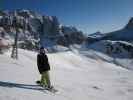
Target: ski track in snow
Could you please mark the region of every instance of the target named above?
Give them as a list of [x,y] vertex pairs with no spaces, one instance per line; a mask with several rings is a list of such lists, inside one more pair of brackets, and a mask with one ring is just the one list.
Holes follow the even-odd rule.
[[0,100],[38,100],[42,99],[51,100],[101,100],[133,100],[133,72],[110,63],[104,61],[99,59],[92,59],[89,57],[85,57],[79,54],[75,54],[75,53],[69,51],[67,52],[48,54],[49,61],[51,66],[51,70],[50,72],[52,84],[56,87],[55,88],[59,90],[58,94],[53,94],[47,91],[42,92],[41,88],[36,85],[34,82],[40,78],[37,67],[36,62],[36,57],[37,53],[20,49],[19,50],[19,60],[14,60],[10,58],[9,57],[9,52],[5,55],[0,55]]

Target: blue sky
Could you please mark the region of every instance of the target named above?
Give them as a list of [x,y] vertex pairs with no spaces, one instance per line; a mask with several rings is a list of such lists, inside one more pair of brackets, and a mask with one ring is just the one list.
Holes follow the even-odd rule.
[[65,25],[75,26],[84,32],[90,34],[88,33],[93,33],[97,31],[100,31],[105,33],[108,32],[116,30],[121,28],[125,26],[130,18],[133,17],[133,0],[0,0],[0,9],[7,10],[12,10],[20,8],[25,9],[29,9],[34,10],[43,14],[49,15],[53,15],[58,17],[60,22],[61,23]]

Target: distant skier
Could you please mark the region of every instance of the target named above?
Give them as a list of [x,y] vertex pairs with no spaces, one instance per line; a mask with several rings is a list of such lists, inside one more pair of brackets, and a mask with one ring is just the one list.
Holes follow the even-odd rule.
[[37,63],[38,69],[41,75],[41,80],[39,81],[37,81],[37,83],[46,88],[52,88],[50,80],[50,74],[49,76],[50,67],[47,55],[45,53],[44,47],[42,47],[41,46],[40,51],[37,56]]

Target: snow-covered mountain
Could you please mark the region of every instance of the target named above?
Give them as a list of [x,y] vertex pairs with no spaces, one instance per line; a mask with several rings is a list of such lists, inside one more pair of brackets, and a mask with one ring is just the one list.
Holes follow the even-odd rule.
[[71,44],[78,44],[83,42],[84,38],[84,36],[82,32],[78,30],[74,27],[66,26],[61,25],[56,16],[52,16],[42,15],[32,11],[28,10],[23,10],[19,9],[21,10],[9,11],[0,11],[0,27],[2,30],[1,32],[0,30],[0,35],[2,35],[2,37],[8,36],[12,38],[13,40],[16,30],[19,34],[19,43],[21,48],[25,48],[32,49],[33,47],[35,48],[39,48],[37,47],[36,47],[39,43],[45,47],[51,47],[57,45],[68,46]]
[[106,35],[102,33],[98,31],[98,32],[90,34],[88,36],[85,42],[87,42],[87,44],[91,44],[100,40]]
[[131,18],[128,23],[123,29],[113,32],[107,33],[106,36],[102,39],[116,40],[129,41],[133,41],[133,18]]
[[133,40],[133,18],[131,18],[126,26],[122,29],[112,32],[108,33],[106,33],[102,34],[104,35],[100,34],[100,39],[99,37],[99,33],[98,35],[96,34],[95,36],[95,33],[88,36],[88,41],[94,40],[92,41],[103,40],[113,40],[117,41],[118,40],[123,41],[127,41],[132,42]]
[[106,34],[104,34],[99,31],[97,32],[91,34],[90,33],[88,37],[97,38],[101,38]]
[[113,32],[107,33],[107,34],[103,39],[117,40],[128,41],[133,41],[133,18],[131,18],[128,23],[123,29]]
[[[103,34],[98,32],[99,33],[90,34],[84,43],[82,47],[84,47],[87,52],[89,52],[85,55],[88,56],[92,56],[92,54],[96,54],[95,55],[100,57],[103,60],[120,65],[123,67],[125,67],[129,69],[133,69],[132,65],[133,63],[133,59],[132,61],[133,57],[133,18],[131,18],[126,26],[122,29],[114,32],[106,33]],[[108,59],[106,59],[98,54],[102,54],[101,53],[106,55],[107,57],[108,55]],[[93,51],[96,53],[88,53],[92,51]],[[82,50],[81,48],[80,50]]]

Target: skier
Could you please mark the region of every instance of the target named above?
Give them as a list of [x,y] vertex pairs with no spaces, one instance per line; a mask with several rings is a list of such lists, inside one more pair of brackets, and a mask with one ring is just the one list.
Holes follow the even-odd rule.
[[50,66],[48,60],[48,58],[46,54],[45,53],[44,47],[42,47],[41,46],[40,51],[37,56],[37,63],[38,69],[41,75],[41,80],[39,81],[37,81],[37,83],[46,88],[52,88],[50,80],[50,74],[49,76]]

